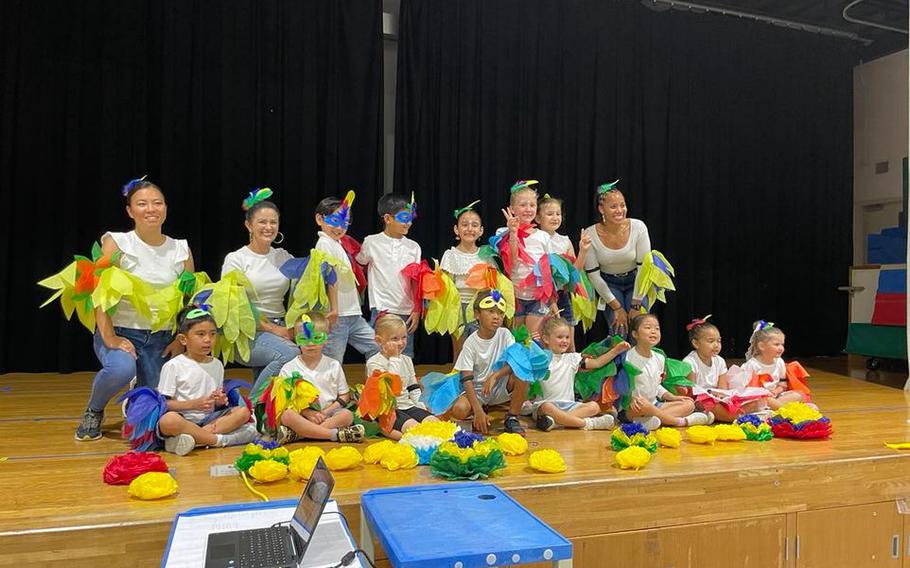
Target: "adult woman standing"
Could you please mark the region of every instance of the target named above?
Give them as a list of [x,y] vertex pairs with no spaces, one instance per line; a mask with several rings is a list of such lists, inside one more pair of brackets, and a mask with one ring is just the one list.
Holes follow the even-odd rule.
[[[221,274],[222,278],[231,271],[238,270],[248,278],[256,291],[256,297],[250,299],[259,312],[260,317],[257,323],[257,333],[250,352],[249,361],[238,361],[253,368],[255,383],[251,392],[255,392],[258,385],[269,377],[277,375],[282,366],[300,353],[299,349],[294,342],[294,331],[285,327],[285,301],[291,281],[278,270],[286,261],[293,258],[285,249],[271,246],[283,242],[283,235],[279,230],[280,212],[277,206],[267,199],[274,193],[268,188],[254,190],[243,203],[245,214],[245,226],[249,234],[249,243],[225,257]],[[276,243],[276,236],[282,236]]]
[[624,196],[617,186],[619,180],[598,186],[596,202],[602,220],[586,229],[593,243],[585,262],[585,268],[593,286],[610,308],[607,312],[607,322],[613,332],[625,335],[628,329],[629,312],[639,313],[642,299],[634,294],[639,273],[638,269],[651,248],[647,226],[641,220],[628,218]]
[[[156,388],[162,366],[167,359],[183,351],[171,331],[173,322],[164,322],[157,332],[152,331],[152,321],[136,309],[129,298],[123,297],[112,316],[100,308],[95,309],[96,329],[94,335],[94,351],[103,368],[95,376],[88,405],[75,435],[76,440],[89,441],[100,439],[104,408],[113,397],[136,376],[139,386]],[[144,178],[130,181],[122,190],[126,200],[126,212],[134,223],[134,230],[125,233],[107,232],[101,237],[102,255],[118,258],[119,267],[142,280],[156,290],[172,286],[185,271],[193,272],[194,266],[192,255],[186,240],[172,238],[162,233],[162,228],[167,216],[167,207],[164,195],[160,188]]]

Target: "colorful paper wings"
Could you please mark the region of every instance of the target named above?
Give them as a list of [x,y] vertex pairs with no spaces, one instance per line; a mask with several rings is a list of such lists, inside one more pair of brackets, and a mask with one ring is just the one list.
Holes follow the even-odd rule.
[[367,378],[357,404],[360,415],[365,419],[377,421],[383,431],[388,432],[392,430],[396,417],[397,396],[401,395],[402,387],[401,379],[398,375],[380,370],[376,370]]
[[660,251],[652,250],[644,258],[637,277],[634,296],[643,299],[643,308],[650,309],[658,300],[666,304],[666,291],[675,291],[673,280],[675,273],[673,267]]
[[312,249],[308,257],[290,260],[284,263],[280,269],[285,276],[296,282],[286,316],[286,325],[290,327],[296,324],[302,315],[310,311],[325,313],[329,308],[328,286],[336,285],[342,290],[353,290],[357,285],[354,274],[343,261],[318,249]]
[[257,425],[261,432],[275,435],[280,425],[281,415],[287,410],[298,412],[311,407],[318,407],[319,391],[314,385],[295,372],[291,377],[274,377],[270,380],[262,382],[257,391],[251,394]]
[[193,297],[194,304],[207,306],[220,332],[213,348],[213,356],[222,358],[225,363],[234,361],[236,355],[243,361],[249,361],[251,345],[255,338],[259,314],[250,298],[256,298],[255,289],[246,276],[238,270],[232,270],[217,282],[203,285]]
[[[505,300],[506,309],[504,316],[509,319],[514,318],[515,308],[515,302],[514,287],[510,279],[500,272],[492,265],[484,262],[477,264],[470,269],[466,278],[466,285],[478,291],[471,300],[469,308],[473,307],[478,293],[486,289],[498,289]],[[474,321],[474,309],[468,309],[466,314],[467,322]]]
[[457,399],[464,391],[464,386],[461,380],[461,372],[453,371],[447,374],[435,372],[428,373],[420,379],[421,391],[420,401],[435,415],[441,415],[448,411]]
[[438,261],[434,261],[434,268],[430,269],[427,261],[423,260],[418,263],[411,263],[401,270],[401,274],[409,284],[415,310],[424,317],[424,325],[427,333],[452,334],[457,334],[462,325],[460,296],[452,278],[440,268]]

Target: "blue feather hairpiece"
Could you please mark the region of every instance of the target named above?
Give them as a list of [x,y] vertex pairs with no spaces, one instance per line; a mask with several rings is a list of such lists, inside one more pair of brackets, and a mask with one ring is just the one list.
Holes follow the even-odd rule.
[[133,179],[128,182],[122,186],[121,191],[122,194],[125,198],[133,189],[133,188],[145,181],[147,177],[147,173],[140,178]]

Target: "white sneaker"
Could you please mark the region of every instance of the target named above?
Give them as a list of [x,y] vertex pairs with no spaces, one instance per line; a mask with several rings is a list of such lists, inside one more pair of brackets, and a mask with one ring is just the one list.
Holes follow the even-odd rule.
[[713,412],[707,411],[705,413],[709,420],[708,424],[710,425],[714,423],[716,419],[716,418]]
[[704,413],[698,412],[694,412],[685,418],[686,426],[703,425],[710,425],[713,421],[713,414],[709,415]]
[[[126,398],[121,405],[121,410],[123,418],[127,418],[127,413],[128,401]],[[137,377],[133,377],[129,383],[127,390],[128,392],[136,388],[137,382]]]
[[647,430],[652,431],[657,429],[661,427],[661,421],[658,417],[654,416],[647,417],[634,419],[634,421],[644,426]]
[[190,453],[195,447],[195,440],[190,434],[183,433],[176,436],[165,438],[165,451],[181,456],[184,456]]
[[605,414],[600,416],[585,418],[585,424],[582,429],[585,430],[606,430],[611,429],[614,425],[615,421],[614,417],[608,414]]

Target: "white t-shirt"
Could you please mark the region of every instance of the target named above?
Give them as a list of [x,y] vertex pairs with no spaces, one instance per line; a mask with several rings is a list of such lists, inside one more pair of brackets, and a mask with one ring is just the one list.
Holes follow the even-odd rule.
[[367,360],[366,365],[367,376],[372,375],[374,371],[378,370],[395,374],[401,378],[402,392],[397,398],[397,409],[408,409],[416,406],[426,410],[425,404],[419,402],[421,392],[419,388],[408,391],[408,387],[418,384],[412,360],[408,356],[403,354],[399,356],[389,358],[379,351]]
[[[612,249],[605,246],[598,235],[596,229],[596,225],[592,225],[585,229],[592,241],[592,245],[585,259],[585,268],[594,287],[600,296],[608,303],[616,298],[600,274],[622,274],[632,271],[643,262],[644,258],[651,250],[651,245],[647,225],[638,219],[630,219],[630,234],[625,246],[619,249]],[[638,281],[638,276],[636,276],[636,288]]]
[[398,315],[409,315],[414,307],[408,284],[401,274],[401,269],[414,262],[419,262],[421,257],[421,248],[416,242],[405,237],[398,239],[390,237],[383,232],[365,237],[361,250],[355,260],[361,264],[368,265],[368,292],[370,307],[379,311],[385,310]]
[[466,281],[468,273],[473,266],[484,262],[479,256],[477,252],[473,253],[466,253],[454,247],[452,247],[444,252],[440,264],[440,268],[452,277],[454,283],[459,292],[460,298],[463,304],[469,303],[475,294],[476,290],[467,286]]
[[696,374],[696,385],[703,388],[717,388],[718,384],[718,378],[727,372],[727,366],[723,358],[716,356],[712,357],[711,365],[705,365],[694,349],[682,361],[687,362]]
[[[338,316],[361,316],[362,312],[360,303],[360,299],[356,287],[350,288],[340,286],[336,286],[338,307]],[[351,270],[351,263],[347,253],[339,241],[337,241],[321,231],[318,231],[318,239],[315,248],[328,254],[337,259]]]
[[779,384],[781,380],[786,378],[786,366],[783,358],[775,358],[773,362],[769,365],[763,364],[757,358],[753,357],[743,364],[742,369],[758,375],[769,375],[772,380],[763,384],[764,388],[770,390],[776,388]]
[[548,248],[548,252],[559,255],[566,255],[572,248],[571,240],[566,236],[555,232],[554,234],[550,235]]
[[341,364],[334,359],[323,355],[315,368],[310,370],[299,356],[284,364],[279,373],[283,377],[292,376],[295,371],[315,386],[319,392],[319,401],[320,408],[326,408],[340,396],[349,392],[349,387]]
[[221,272],[222,277],[233,270],[239,270],[248,278],[256,291],[256,297],[250,297],[251,301],[263,316],[269,319],[283,318],[286,312],[284,302],[291,282],[279,270],[284,263],[294,257],[283,248],[271,248],[267,254],[258,254],[245,246],[226,255]]
[[[165,236],[165,242],[159,246],[152,246],[144,242],[133,230],[127,233],[113,232],[105,233],[101,239],[102,243],[109,236],[121,252],[119,263],[120,268],[135,275],[156,289],[162,289],[173,284],[183,272],[190,253],[187,241],[182,239],[175,239]],[[151,322],[137,312],[129,300],[124,298],[118,305],[116,311],[111,318],[114,326],[132,329],[147,330],[151,328]],[[154,317],[155,311],[153,307],[152,312]]]
[[[201,398],[209,395],[214,391],[222,388],[224,376],[224,367],[221,361],[216,358],[212,358],[203,364],[192,359],[184,353],[171,359],[164,364],[161,371],[158,387],[159,393],[174,400],[183,402]],[[197,422],[205,417],[207,413],[197,410],[184,410],[179,413],[189,421]]]
[[645,358],[634,348],[627,351],[626,361],[642,371],[635,379],[635,387],[632,394],[643,398],[653,403],[659,399],[668,392],[661,384],[665,373],[665,357],[656,351],[652,351],[650,357]]
[[470,373],[473,377],[475,389],[479,394],[482,390],[483,382],[491,373],[491,368],[503,352],[511,345],[515,343],[514,337],[508,329],[500,327],[491,339],[482,339],[478,332],[471,334],[465,341],[458,358],[454,365],[455,370],[466,373]]
[[549,378],[540,382],[543,397],[535,403],[536,408],[545,402],[575,402],[574,380],[582,361],[582,354],[571,352],[558,355],[554,354],[549,365]]
[[[548,253],[550,235],[541,230],[536,229],[524,239],[524,249],[533,262],[529,264],[516,258],[516,266],[513,270],[512,281],[515,286],[515,292],[516,298],[523,300],[534,300],[534,288],[521,286],[518,284],[523,280],[533,271],[534,266],[540,259],[544,255]],[[497,229],[496,234],[499,235],[509,230],[504,227]]]

